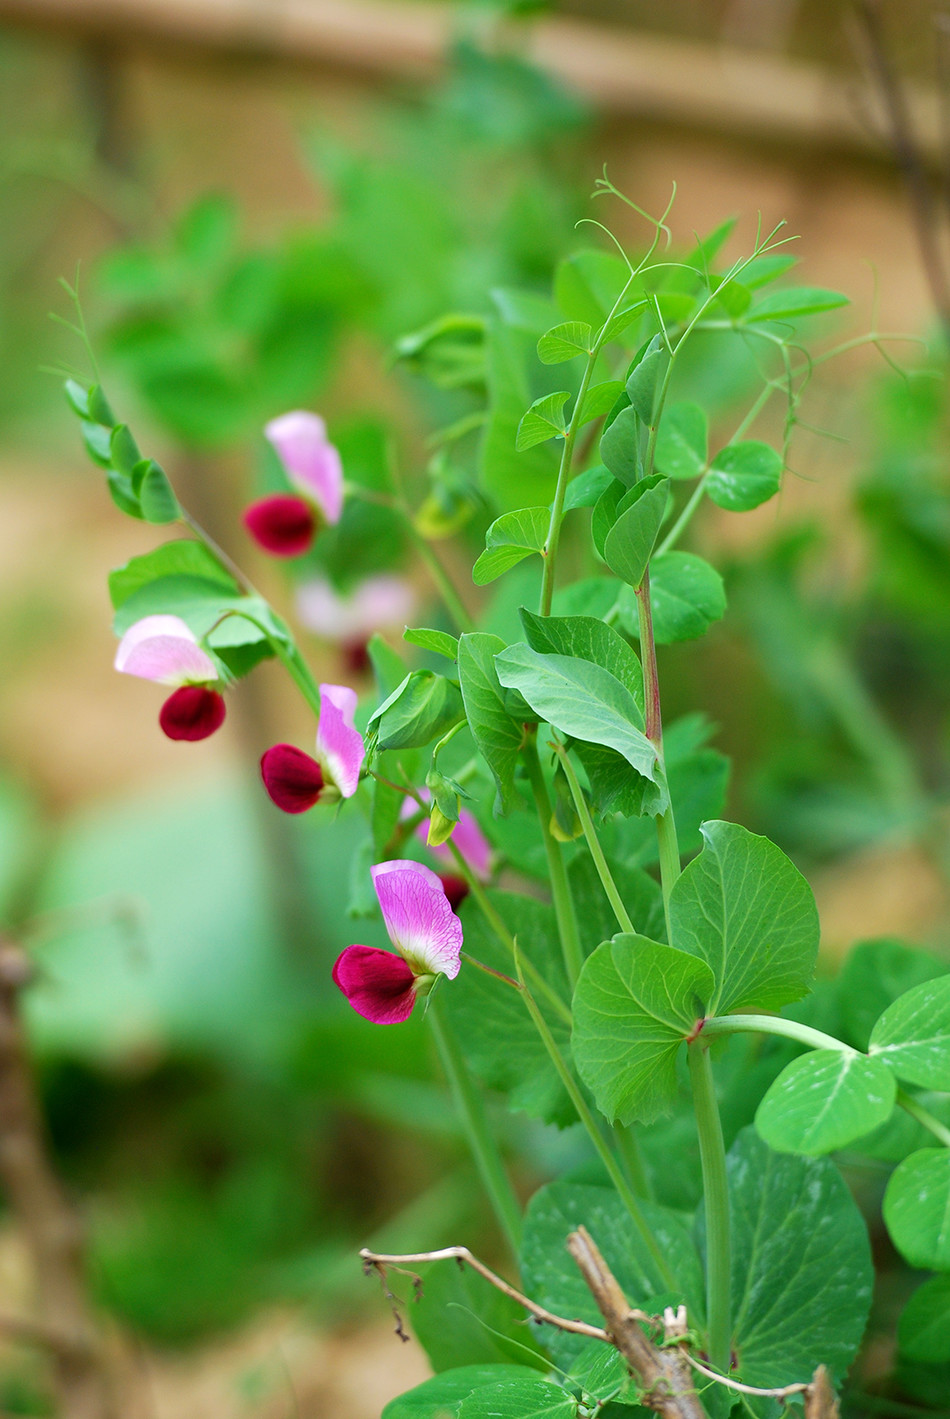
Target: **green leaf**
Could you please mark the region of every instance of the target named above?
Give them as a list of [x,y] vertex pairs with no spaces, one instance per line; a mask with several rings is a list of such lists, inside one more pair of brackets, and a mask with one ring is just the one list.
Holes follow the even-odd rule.
[[608,565],[622,580],[635,589],[641,585],[661,526],[666,514],[670,484],[670,480],[660,474],[639,481],[624,501],[626,505],[605,539],[604,556]]
[[754,439],[728,445],[714,457],[705,489],[714,503],[727,510],[740,512],[753,509],[772,497],[779,489],[783,464],[781,456],[769,445]]
[[111,437],[110,430],[97,422],[83,420],[81,424],[81,432],[87,452],[94,463],[105,469],[111,469]]
[[108,586],[113,609],[118,609],[130,596],[158,578],[170,576],[187,576],[213,582],[228,595],[237,595],[239,591],[237,583],[203,544],[192,539],[179,539],[165,543],[148,553],[133,558],[108,576]]
[[643,703],[643,687],[641,666],[638,657],[621,635],[603,621],[591,616],[539,616],[521,607],[520,614],[528,645],[539,654],[556,654],[590,662],[609,672],[629,691],[642,715]]
[[837,1169],[829,1159],[807,1159],[774,1152],[748,1127],[739,1134],[727,1157],[732,1233],[732,1286],[733,1348],[739,1357],[739,1371],[743,1382],[762,1387],[781,1386],[813,1374],[819,1363],[827,1364],[835,1381],[840,1383],[861,1341],[871,1301],[873,1271],[865,1223]]
[[498,637],[482,633],[466,633],[459,640],[458,670],[465,711],[473,737],[496,782],[495,816],[506,815],[518,801],[514,783],[515,769],[524,738],[523,726],[511,718],[505,708],[505,695],[495,668],[495,655],[504,649],[504,642]]
[[841,293],[821,288],[801,286],[783,288],[767,295],[749,312],[746,318],[750,322],[794,319],[831,310],[849,304],[849,298]]
[[706,468],[708,444],[708,424],[705,411],[695,403],[680,402],[665,409],[660,421],[655,448],[655,466],[661,472],[674,479],[692,479],[701,475]]
[[950,1270],[950,1149],[928,1148],[913,1153],[899,1164],[890,1178],[883,1199],[884,1219],[894,1244],[911,1266],[923,1269]]
[[636,411],[630,406],[625,406],[602,433],[600,444],[600,455],[604,464],[619,481],[629,488],[637,482],[642,466],[640,448],[640,419]]
[[[570,863],[568,873],[575,904],[584,955],[589,955],[617,932],[617,922],[589,853],[578,853]],[[619,892],[638,934],[661,942],[666,932],[662,893],[659,883],[647,873],[608,856],[608,863]]]
[[407,672],[407,668],[403,660],[378,632],[374,632],[367,644],[367,651],[373,670],[374,677],[379,695],[383,698],[388,697],[403,680]]
[[136,466],[142,460],[142,456],[134,439],[127,425],[119,424],[111,431],[110,442],[110,462],[115,471],[129,478],[133,478]]
[[417,646],[422,649],[441,655],[450,660],[455,661],[458,656],[458,639],[446,632],[429,628],[407,628],[403,631],[403,639],[409,643]]
[[93,421],[111,430],[117,422],[100,384],[94,384],[89,388],[87,399],[89,418]]
[[644,310],[648,308],[649,302],[645,300],[639,300],[621,309],[611,318],[604,335],[604,342],[617,341],[639,318]]
[[556,326],[549,330],[539,339],[537,347],[538,357],[543,364],[550,365],[558,364],[574,358],[581,354],[589,354],[593,335],[591,325],[585,322],[573,321]]
[[[563,1127],[576,1123],[576,1112],[518,991],[479,970],[466,968],[441,996],[470,1070],[485,1086],[507,1094],[509,1108]],[[491,890],[487,895],[511,933],[517,937],[520,950],[565,1003],[571,994],[561,958],[555,916],[550,905],[522,895]],[[512,956],[502,945],[476,905],[467,901],[461,909],[467,951],[475,958],[509,976],[513,974]],[[560,1015],[551,1010],[543,992],[536,992],[537,1003],[566,1059],[570,1057],[570,1030]]]
[[561,391],[538,398],[524,414],[518,426],[515,445],[517,452],[525,451],[556,436],[563,437],[566,431],[565,421],[563,415],[563,406],[570,397],[570,391]]
[[[651,603],[655,641],[661,645],[697,638],[724,615],[726,604],[725,593],[721,576],[709,563],[694,554],[677,551],[659,553],[652,560],[650,566]],[[631,624],[636,620],[635,611],[631,617]]]
[[[538,1369],[549,1369],[548,1362],[541,1356],[531,1331],[525,1326],[523,1309],[471,1269],[441,1262],[426,1266],[422,1290],[412,1298],[408,1308],[411,1327],[436,1372],[478,1364],[506,1364],[531,1365],[531,1351],[537,1356]],[[532,1370],[525,1368],[523,1378],[529,1379]]]
[[410,672],[396,689],[374,712],[367,724],[368,733],[376,732],[379,748],[383,750],[423,747],[442,734],[464,717],[462,699],[459,689],[453,682],[430,670],[423,669]]
[[669,1109],[677,1091],[676,1056],[681,1046],[704,1015],[714,990],[713,974],[705,963],[678,950],[640,936],[621,934],[598,947],[583,966],[574,997],[573,1055],[579,1072],[605,1116],[611,1121],[648,1123]]
[[533,553],[540,553],[544,548],[550,525],[550,510],[545,507],[534,507],[506,513],[494,521],[486,532],[486,549],[479,557],[474,566],[472,575],[475,585],[486,585]]
[[662,336],[658,333],[650,342],[642,357],[626,380],[625,389],[631,404],[645,425],[652,426],[657,388],[661,374],[668,364],[669,355],[662,341]]
[[885,1065],[856,1052],[826,1049],[813,1051],[789,1064],[772,1084],[759,1105],[754,1122],[761,1137],[776,1151],[816,1156],[839,1149],[883,1124],[890,1117],[896,1098],[896,1080]]
[[768,284],[797,264],[797,257],[785,254],[774,254],[757,258],[745,266],[742,275],[743,284],[750,290],[756,290]]
[[884,1062],[901,1080],[926,1088],[950,1093],[950,976],[923,982],[909,990],[885,1011],[871,1031],[869,1055]]
[[515,447],[518,428],[526,406],[538,391],[529,377],[529,361],[534,366],[536,337],[512,327],[496,316],[489,321],[486,352],[489,395],[489,409],[479,453],[479,474],[482,485],[500,511],[548,501],[552,495],[557,473],[556,453],[554,447],[539,445],[519,454]]
[[578,1412],[578,1402],[571,1393],[559,1386],[541,1378],[503,1380],[478,1389],[462,1402],[458,1419],[574,1419]]
[[614,676],[598,666],[563,655],[540,655],[527,645],[516,645],[495,655],[495,667],[501,684],[519,691],[535,711],[552,726],[573,737],[615,749],[639,772],[655,783],[659,781],[660,771],[655,748],[642,732],[642,714],[630,691]]
[[858,1049],[867,1050],[873,1028],[880,1015],[904,993],[917,984],[947,975],[948,965],[933,955],[891,938],[880,938],[858,943],[849,954],[835,985],[845,1038]]
[[585,393],[578,419],[578,427],[591,420],[609,413],[624,392],[623,382],[618,380],[610,380],[589,387]]
[[114,505],[124,514],[140,519],[144,517],[139,501],[134,492],[131,479],[125,475],[121,474],[110,468],[107,473],[107,487]]
[[[388,845],[399,822],[403,807],[406,802],[406,796],[395,787],[378,779],[373,779],[371,819],[372,845],[376,855],[367,866],[367,874],[372,861],[379,860]],[[370,895],[374,910],[371,914],[375,914],[375,894]]]
[[144,519],[154,524],[163,524],[175,521],[179,518],[181,510],[167,477],[158,463],[150,459],[145,459],[136,464],[132,477],[133,492],[138,499]]
[[674,946],[706,961],[713,971],[717,988],[708,1003],[710,1014],[776,1009],[807,994],[820,941],[818,916],[811,888],[786,855],[774,844],[736,824],[718,821],[703,824],[704,849],[679,876],[670,895],[670,923]]
[[932,1277],[916,1290],[906,1305],[898,1323],[898,1337],[901,1356],[908,1360],[926,1363],[944,1363],[950,1361],[950,1273]]
[[590,249],[581,251],[562,261],[557,269],[555,277],[555,298],[566,319],[584,321],[595,327],[602,325],[629,277],[629,271],[621,258],[611,253]]
[[382,1411],[381,1419],[458,1419],[461,1404],[472,1393],[499,1380],[532,1377],[534,1372],[524,1366],[500,1364],[483,1364],[466,1366],[444,1371],[389,1402]]
[[573,478],[567,488],[563,508],[564,513],[578,508],[594,506],[606,489],[614,480],[609,470],[604,465],[598,465]]
[[[565,1245],[567,1236],[583,1224],[589,1231],[632,1306],[654,1311],[653,1298],[663,1298],[666,1305],[676,1298],[685,1302],[692,1317],[704,1314],[703,1285],[697,1250],[681,1217],[655,1203],[640,1203],[646,1224],[682,1289],[673,1298],[656,1260],[616,1192],[612,1188],[559,1180],[540,1189],[532,1198],[525,1213],[521,1262],[523,1285],[532,1298],[555,1313],[602,1325],[602,1317]],[[559,1367],[568,1368],[589,1344],[585,1337],[546,1327],[545,1343]]]
[[75,413],[83,420],[91,420],[88,402],[89,390],[71,378],[64,381],[64,389],[68,403]]
[[[624,484],[613,477],[595,504],[592,514],[591,523],[591,532],[592,540],[599,556],[603,558],[606,539],[617,518],[620,504],[628,491]],[[614,600],[622,589],[612,582]]]

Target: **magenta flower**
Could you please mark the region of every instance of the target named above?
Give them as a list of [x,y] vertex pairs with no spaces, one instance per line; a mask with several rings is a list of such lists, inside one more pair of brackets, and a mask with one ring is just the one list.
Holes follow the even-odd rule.
[[386,628],[403,628],[409,621],[415,608],[416,594],[409,582],[396,575],[382,574],[364,579],[346,596],[340,596],[325,577],[313,577],[298,585],[295,598],[298,619],[305,628],[340,647],[345,666],[352,674],[364,674],[370,666],[366,643],[374,632]]
[[334,525],[340,520],[343,504],[343,474],[339,451],[327,440],[325,423],[319,416],[305,411],[293,411],[266,424],[264,432],[280,458],[295,493],[271,495],[252,504],[244,513],[244,523],[251,536],[267,551],[277,556],[292,557],[307,551],[322,524]]
[[266,751],[261,760],[261,772],[266,791],[277,807],[288,813],[301,813],[314,806],[320,798],[350,798],[356,792],[364,754],[363,738],[353,723],[358,698],[355,691],[345,686],[320,684],[320,714],[317,731],[315,758],[290,744],[277,744]]
[[195,741],[206,738],[220,727],[225,717],[225,702],[216,686],[220,683],[217,667],[186,623],[178,616],[158,614],[146,617],[132,625],[121,638],[114,662],[115,670],[176,688],[163,704],[159,718],[160,727],[170,740]]
[[333,979],[355,1010],[369,1020],[379,1024],[401,1023],[411,1015],[417,997],[428,995],[440,974],[452,979],[458,976],[463,935],[461,922],[452,910],[438,876],[425,866],[408,860],[391,860],[372,867],[371,872],[387,932],[399,955],[380,949],[357,944],[346,947],[334,965]]

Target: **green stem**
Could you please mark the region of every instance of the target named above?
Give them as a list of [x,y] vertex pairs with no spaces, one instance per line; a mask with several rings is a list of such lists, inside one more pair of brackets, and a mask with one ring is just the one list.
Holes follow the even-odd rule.
[[500,1226],[508,1241],[515,1259],[519,1257],[521,1234],[521,1210],[502,1162],[489,1127],[482,1098],[475,1087],[437,992],[429,997],[427,1014],[456,1106],[459,1113],[480,1175]]
[[836,1038],[805,1024],[775,1016],[736,1014],[707,1018],[702,1025],[702,1036],[708,1036],[755,1031],[792,1039],[813,1049],[830,1049],[849,1054],[859,1053]]
[[[616,1159],[606,1144],[595,1119],[536,1003],[527,988],[523,986],[523,996],[526,1005],[557,1072],[595,1149],[668,1288],[674,1291],[678,1289],[675,1277],[666,1258],[649,1228],[639,1203]],[[520,966],[520,954],[515,963]]]
[[565,434],[554,499],[552,503],[549,528],[543,553],[543,565],[540,615],[550,616],[555,580],[555,569],[565,497],[572,467],[574,448],[579,425],[579,416],[599,352],[599,346],[595,345],[589,356],[568,427]]
[[557,743],[553,746],[558,755],[570,788],[577,813],[595,866],[608,899],[622,931],[636,935],[636,929],[625,907],[596,834],[592,818],[583,791],[565,748],[562,744]]
[[[447,843],[456,864],[467,882],[470,892],[488,923],[500,941],[511,953],[514,960],[518,949],[513,936],[489,897],[481,881],[471,868],[451,838]],[[521,959],[533,986],[541,992],[555,1011],[569,1027],[572,1022],[572,1015],[568,1006],[529,960],[522,955]]]
[[[645,734],[655,747],[660,765],[664,766],[662,739],[662,718],[650,595],[650,577],[648,568],[640,587],[636,589],[645,708]],[[670,912],[670,898],[673,887],[682,870],[673,809],[671,803],[666,811],[656,818],[662,893],[668,941],[673,945]]]
[[654,1200],[654,1191],[646,1171],[636,1134],[632,1126],[616,1123],[613,1127],[613,1134],[632,1186],[637,1196],[650,1200]]
[[475,624],[464,605],[441,562],[428,541],[418,530],[408,509],[400,508],[412,539],[434,582],[457,629],[461,633],[471,632],[475,630]]
[[946,1147],[950,1147],[950,1129],[937,1119],[915,1098],[899,1088],[897,1092],[897,1103]]
[[550,831],[551,806],[535,743],[532,737],[525,746],[522,752],[538,815],[547,859],[553,901],[567,976],[572,989],[576,984],[583,962],[576,912],[560,845]]
[[655,551],[654,555],[660,555],[672,549],[689,523],[703,499],[706,483],[710,473],[708,468],[700,479],[690,498],[684,507],[678,519],[659,547]]
[[710,1365],[727,1376],[731,1367],[731,1337],[730,1216],[724,1143],[710,1059],[705,1043],[697,1039],[688,1045],[688,1057],[701,1157],[706,1225],[707,1279],[707,1316]]

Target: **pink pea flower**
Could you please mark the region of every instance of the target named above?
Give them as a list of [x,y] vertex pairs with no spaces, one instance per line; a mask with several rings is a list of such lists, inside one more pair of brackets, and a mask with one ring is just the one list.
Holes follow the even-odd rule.
[[371,873],[388,935],[398,954],[357,944],[346,947],[334,965],[333,979],[355,1010],[365,1018],[377,1024],[401,1023],[410,1017],[417,997],[427,995],[441,974],[453,980],[459,973],[463,926],[452,909],[437,875],[421,864],[406,860],[391,860],[372,867]]
[[[458,821],[451,835],[453,841],[472,872],[483,881],[487,881],[491,874],[492,848],[474,816],[468,809],[461,807]],[[439,872],[440,880],[453,908],[457,908],[469,893],[467,880],[455,871]],[[455,860],[447,844],[435,846],[427,843],[428,823],[425,819],[416,827],[416,834],[435,858],[447,867],[454,868]],[[404,819],[411,817],[416,811],[416,803],[408,796],[403,803],[400,816]],[[428,788],[421,788],[420,795],[427,803],[432,798]]]
[[294,411],[269,422],[264,429],[265,435],[279,456],[295,492],[271,495],[255,502],[245,511],[244,522],[248,531],[263,549],[276,556],[295,557],[308,550],[322,524],[334,525],[339,521],[343,506],[343,472],[339,452],[327,439],[325,422],[317,415],[304,411]]
[[206,738],[220,728],[225,718],[225,701],[216,686],[220,683],[217,668],[187,624],[178,616],[157,614],[143,618],[131,626],[120,640],[114,663],[116,670],[176,688],[163,704],[159,718],[160,727],[168,738],[179,741],[196,741]]
[[299,584],[296,593],[296,610],[300,623],[315,634],[339,645],[347,668],[354,674],[364,673],[368,668],[367,643],[373,632],[389,627],[402,627],[410,620],[416,604],[416,595],[411,585],[402,577],[384,574],[370,577],[359,583],[348,596],[340,596],[326,578],[315,577]]
[[327,800],[352,797],[357,789],[364,753],[364,740],[354,724],[354,716],[358,698],[355,691],[346,686],[320,684],[320,713],[316,738],[315,759],[293,745],[283,743],[272,746],[261,758],[261,773],[266,791],[277,807],[288,813],[301,813],[314,806],[321,797]]

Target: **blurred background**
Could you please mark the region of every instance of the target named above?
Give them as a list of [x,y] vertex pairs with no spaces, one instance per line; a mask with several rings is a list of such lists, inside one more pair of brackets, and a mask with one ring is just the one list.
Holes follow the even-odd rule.
[[[648,212],[661,212],[676,181],[673,234],[681,248],[736,214],[728,256],[785,218],[805,284],[846,291],[853,305],[815,328],[832,343],[873,330],[920,338],[887,348],[899,371],[867,343],[814,371],[780,499],[737,519],[708,507],[692,538],[726,573],[731,613],[699,644],[667,650],[661,670],[673,709],[706,708],[735,764],[727,814],[773,836],[807,872],[820,902],[827,972],[856,940],[886,935],[949,952],[947,811],[950,668],[950,489],[945,371],[950,11],[924,0],[562,0],[558,3],[357,0],[0,0],[0,649],[0,926],[29,951],[37,977],[22,999],[57,1166],[87,1225],[92,1285],[129,1378],[128,1416],[376,1415],[383,1401],[429,1372],[418,1347],[398,1345],[376,1288],[359,1275],[356,1246],[496,1245],[420,1023],[375,1031],[349,1012],[328,981],[341,946],[379,930],[349,917],[350,820],[282,820],[257,788],[255,757],[276,739],[307,743],[311,729],[272,664],[241,685],[224,732],[198,749],[164,740],[151,687],[115,673],[106,572],[156,543],[155,530],[121,517],[83,453],[54,366],[89,367],[75,338],[47,316],[75,317],[59,277],[75,281],[111,402],[168,470],[183,499],[283,610],[294,613],[293,588],[256,554],[240,527],[240,508],[268,479],[261,424],[289,407],[315,408],[327,418],[350,476],[373,487],[394,439],[413,487],[447,523],[466,503],[465,471],[427,449],[435,396],[392,359],[396,340],[451,310],[481,315],[498,285],[548,292],[556,261],[588,238],[574,230],[601,169]],[[344,596],[381,560],[401,579],[390,641],[425,618],[427,581],[393,523],[364,509],[365,521],[324,542],[313,567]],[[42,1357],[13,1345],[0,1353],[0,1412],[35,1416],[52,1412]],[[570,1153],[573,1138],[501,1118],[526,1191]],[[28,1309],[32,1270],[21,1227],[0,1223],[1,1310]],[[322,675],[366,686],[358,628],[337,647],[324,634],[304,642]],[[703,390],[726,427],[743,388],[742,371],[710,369]],[[634,246],[644,237],[634,213],[610,210],[615,230]]]

